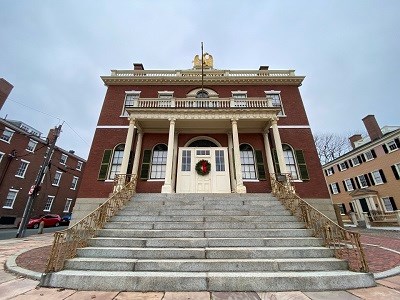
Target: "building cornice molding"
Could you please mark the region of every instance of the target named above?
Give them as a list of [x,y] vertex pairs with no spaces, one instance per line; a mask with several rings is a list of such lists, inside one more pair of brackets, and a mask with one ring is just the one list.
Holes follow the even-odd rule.
[[159,109],[151,109],[147,108],[142,110],[137,109],[129,111],[130,116],[138,120],[149,119],[163,119],[167,120],[171,118],[175,118],[177,120],[181,119],[182,120],[192,119],[203,120],[215,120],[222,119],[220,120],[233,119],[262,119],[271,120],[276,117],[276,113],[279,112],[279,108],[270,108],[267,110],[263,111],[259,109],[229,109],[225,110],[221,109],[216,110],[214,109],[178,109],[180,110],[172,109],[166,109],[162,111]]

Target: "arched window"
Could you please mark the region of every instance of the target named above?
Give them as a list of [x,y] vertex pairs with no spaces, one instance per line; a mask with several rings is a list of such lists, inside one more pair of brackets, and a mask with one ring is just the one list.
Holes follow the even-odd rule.
[[164,144],[157,144],[153,149],[151,161],[150,178],[153,179],[163,179],[165,178],[166,166],[168,147]]
[[197,98],[209,98],[208,92],[204,90],[201,90],[197,92],[196,97]]
[[290,146],[286,144],[282,144],[282,147],[285,161],[286,167],[288,173],[291,174],[292,179],[296,180],[299,179],[296,162],[294,152]]
[[125,145],[123,144],[119,144],[114,148],[109,175],[109,179],[114,179],[116,174],[119,174],[122,162]]
[[241,144],[240,147],[240,155],[242,174],[242,178],[245,179],[257,179],[256,169],[255,165],[254,152],[252,147],[248,144]]

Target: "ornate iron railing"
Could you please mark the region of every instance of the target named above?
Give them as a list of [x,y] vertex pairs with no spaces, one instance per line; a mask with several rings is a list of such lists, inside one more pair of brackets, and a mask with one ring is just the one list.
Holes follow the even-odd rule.
[[[271,177],[273,194],[283,203],[286,208],[290,210],[292,214],[296,216],[306,224],[307,228],[313,229],[315,236],[323,240],[324,245],[334,250],[335,258],[344,259],[348,261],[349,269],[353,271],[365,272],[369,271],[364,252],[360,240],[360,233],[349,231],[340,226],[302,199],[296,194],[292,185],[288,174],[283,174],[281,177],[273,174]],[[283,181],[282,176],[284,176]]]
[[[95,210],[70,228],[55,233],[50,255],[47,264],[45,272],[46,273],[58,271],[63,269],[65,261],[76,256],[77,249],[86,246],[89,239],[95,236],[97,231],[103,228],[105,223],[121,209],[131,198],[135,192],[136,188],[136,177],[131,178],[126,175],[117,175],[115,182],[115,186],[113,195]],[[126,179],[132,179],[129,181]]]

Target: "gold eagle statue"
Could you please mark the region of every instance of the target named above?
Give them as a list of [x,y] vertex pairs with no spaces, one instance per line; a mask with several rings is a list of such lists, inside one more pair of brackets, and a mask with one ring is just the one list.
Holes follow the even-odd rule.
[[[213,57],[207,52],[203,54],[203,68],[208,69],[212,69],[213,67]],[[194,57],[193,64],[193,69],[201,69],[201,59],[199,55],[197,55]]]

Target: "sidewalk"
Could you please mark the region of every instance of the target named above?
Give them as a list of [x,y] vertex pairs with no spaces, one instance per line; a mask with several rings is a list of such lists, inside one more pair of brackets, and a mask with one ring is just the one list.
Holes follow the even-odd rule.
[[367,230],[357,229],[361,234],[361,240],[365,248],[367,260],[376,278],[383,278],[377,280],[377,286],[372,288],[341,291],[309,292],[294,291],[290,292],[206,292],[184,292],[180,293],[170,292],[150,292],[146,293],[134,292],[115,292],[81,291],[62,289],[43,288],[37,287],[38,281],[32,278],[40,278],[40,272],[47,257],[46,248],[40,248],[51,245],[54,235],[50,233],[40,235],[36,235],[21,239],[0,240],[0,262],[7,265],[7,268],[22,275],[20,276],[7,272],[2,268],[0,272],[0,300],[5,299],[58,299],[76,300],[87,299],[105,299],[123,300],[127,299],[148,300],[242,300],[265,300],[269,299],[280,300],[300,300],[304,299],[323,300],[338,299],[342,300],[365,299],[377,300],[382,299],[389,300],[400,299],[400,274],[400,258],[400,231]]

